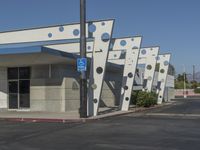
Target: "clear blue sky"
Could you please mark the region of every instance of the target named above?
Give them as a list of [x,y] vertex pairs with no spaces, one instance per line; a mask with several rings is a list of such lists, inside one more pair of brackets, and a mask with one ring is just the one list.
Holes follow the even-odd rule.
[[[168,52],[172,53],[172,64],[175,66],[178,73],[182,71],[183,65],[184,63],[188,72],[192,72],[192,65],[196,64],[196,70],[200,72],[200,45],[199,47],[200,39],[200,0],[87,0],[87,19],[92,20],[108,18],[115,18],[116,20],[114,30],[114,37],[137,35],[143,35],[143,41],[142,46],[146,47],[149,46],[160,45],[162,53]],[[78,22],[79,20],[79,0],[0,0],[0,31],[19,29],[65,23]]]

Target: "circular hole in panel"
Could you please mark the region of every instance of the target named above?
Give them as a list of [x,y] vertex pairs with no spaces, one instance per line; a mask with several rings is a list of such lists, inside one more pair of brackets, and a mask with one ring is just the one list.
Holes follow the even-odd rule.
[[101,40],[104,42],[108,42],[110,39],[110,35],[107,33],[103,33],[101,37]]
[[73,33],[74,36],[78,36],[79,34],[79,30],[78,29],[74,29],[73,32]]
[[128,90],[128,86],[124,86],[124,90]]
[[115,55],[114,53],[114,57],[117,57],[116,53]]
[[164,73],[165,71],[166,70],[162,69],[161,68],[160,73]]
[[105,22],[102,22],[101,25],[104,26],[105,24]]
[[120,43],[121,46],[125,46],[127,44],[125,40],[121,40]]
[[144,49],[140,52],[144,55],[146,54],[146,50]]
[[157,61],[161,59],[160,58],[158,55],[157,57],[155,57]]
[[134,77],[133,76],[133,75],[130,71],[128,74],[129,79],[130,78]]
[[129,99],[129,97],[126,97],[125,100],[128,101]]
[[63,32],[64,31],[64,27],[62,26],[60,26],[59,29],[60,32]]
[[103,72],[103,68],[101,67],[97,67],[96,71],[99,75],[100,74]]
[[131,41],[134,41],[134,38],[132,38]]
[[164,61],[164,65],[166,66],[170,64],[169,63],[168,61]]
[[152,77],[150,76],[146,79],[151,80],[152,80]]
[[90,50],[91,50],[91,46],[87,46],[87,49]]
[[162,98],[162,96],[158,96],[161,98]]
[[147,69],[150,70],[152,69],[152,66],[151,65],[147,65]]
[[89,29],[88,27],[89,32],[93,33],[94,32],[96,31],[96,26],[93,24],[89,25]]
[[52,37],[52,33],[48,33],[48,37],[51,38]]
[[97,103],[98,100],[97,99],[93,99],[93,102],[96,103]]
[[97,85],[96,84],[92,84],[91,87],[92,89],[96,89],[97,87]]

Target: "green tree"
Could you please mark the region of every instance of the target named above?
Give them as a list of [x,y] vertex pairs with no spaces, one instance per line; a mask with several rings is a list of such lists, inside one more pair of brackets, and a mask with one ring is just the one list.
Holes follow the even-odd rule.
[[184,75],[185,77],[185,82],[188,83],[188,79],[187,78],[186,73],[182,73],[184,74],[178,74],[177,79],[177,81],[184,81]]
[[191,87],[192,89],[196,89],[198,86],[198,85],[197,81],[191,81]]

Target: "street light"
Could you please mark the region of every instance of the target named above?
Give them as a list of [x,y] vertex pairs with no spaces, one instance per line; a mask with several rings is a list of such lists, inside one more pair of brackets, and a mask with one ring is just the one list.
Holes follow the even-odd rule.
[[186,89],[186,72],[185,65],[183,65],[183,69],[184,81],[184,88],[183,86],[184,90],[183,88],[183,94],[184,98],[187,98]]

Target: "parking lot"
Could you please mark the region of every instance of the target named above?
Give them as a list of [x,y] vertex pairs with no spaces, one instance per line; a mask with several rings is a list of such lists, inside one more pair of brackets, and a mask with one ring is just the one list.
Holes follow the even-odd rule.
[[179,100],[171,105],[156,109],[144,112],[136,113],[95,121],[83,123],[41,123],[19,122],[14,122],[0,121],[0,150],[51,150],[66,149],[73,150],[77,149],[90,150],[112,150],[116,149],[123,150],[127,149],[131,150],[135,149],[140,150],[184,150],[193,149],[195,150],[200,149],[200,100],[196,99],[187,99],[185,100]]

